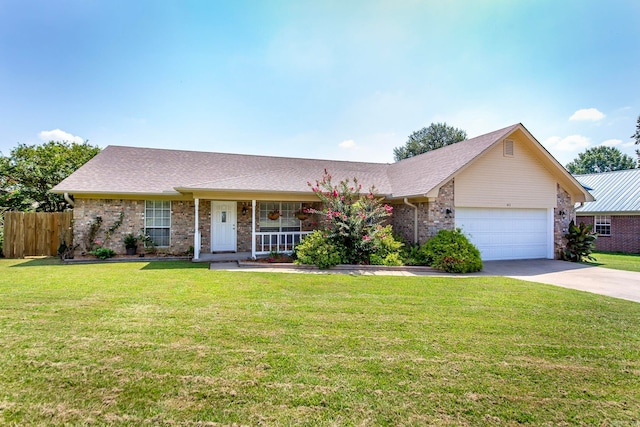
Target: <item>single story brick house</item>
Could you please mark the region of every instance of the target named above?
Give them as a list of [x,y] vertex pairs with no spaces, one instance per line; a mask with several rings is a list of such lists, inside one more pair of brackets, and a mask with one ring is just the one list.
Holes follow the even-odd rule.
[[563,235],[574,216],[574,204],[593,201],[591,194],[551,156],[521,123],[391,164],[276,157],[115,146],[109,146],[51,191],[74,196],[74,237],[77,244],[86,238],[90,224],[99,215],[107,228],[122,214],[123,221],[108,245],[118,253],[125,251],[122,240],[125,234],[143,230],[153,238],[157,245],[170,253],[182,253],[192,247],[196,261],[204,252],[251,252],[253,257],[275,250],[289,250],[303,235],[320,226],[323,218],[297,219],[296,211],[317,204],[318,200],[306,183],[320,179],[326,168],[337,180],[357,177],[364,190],[375,184],[377,194],[394,207],[389,223],[409,242],[423,243],[442,229],[461,228],[479,248],[484,260],[542,258],[555,258],[563,244]]
[[575,176],[578,181],[588,188],[595,198],[595,202],[578,207],[576,211],[577,223],[591,224],[598,235],[595,248],[599,251],[615,251],[633,253],[640,253],[640,168],[617,171]]

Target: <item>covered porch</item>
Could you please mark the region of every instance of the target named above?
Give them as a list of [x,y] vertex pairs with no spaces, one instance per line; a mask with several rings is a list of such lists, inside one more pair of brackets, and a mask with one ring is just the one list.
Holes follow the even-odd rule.
[[279,195],[270,200],[255,199],[247,200],[239,197],[231,200],[213,196],[194,197],[194,209],[193,262],[233,261],[251,259],[272,253],[290,253],[303,237],[318,227],[318,216],[303,213],[306,209],[312,207],[314,203],[298,199],[294,201],[274,201]]

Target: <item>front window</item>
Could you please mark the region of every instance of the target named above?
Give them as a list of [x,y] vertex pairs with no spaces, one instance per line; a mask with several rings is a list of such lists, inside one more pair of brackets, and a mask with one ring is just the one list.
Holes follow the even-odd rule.
[[607,215],[601,216],[595,216],[594,225],[595,231],[598,235],[605,236],[611,236],[611,217]]
[[260,231],[267,232],[277,232],[300,231],[300,220],[295,216],[295,212],[301,208],[301,203],[291,202],[260,202]]
[[171,201],[161,200],[151,200],[145,202],[145,234],[149,236],[157,247],[166,247],[170,246],[171,205]]

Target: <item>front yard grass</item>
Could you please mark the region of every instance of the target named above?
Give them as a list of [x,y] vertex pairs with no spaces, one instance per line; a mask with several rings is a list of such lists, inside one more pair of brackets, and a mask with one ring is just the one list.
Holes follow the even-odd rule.
[[621,270],[640,272],[640,254],[632,254],[613,252],[595,252],[591,254],[597,260],[593,262],[589,262],[589,264],[596,265],[602,267]]
[[76,265],[59,265],[56,261],[0,260],[0,424],[33,425],[117,424],[130,425],[293,425],[627,425],[640,423],[640,304],[566,289],[504,278],[385,277],[208,271],[206,265],[176,262]]

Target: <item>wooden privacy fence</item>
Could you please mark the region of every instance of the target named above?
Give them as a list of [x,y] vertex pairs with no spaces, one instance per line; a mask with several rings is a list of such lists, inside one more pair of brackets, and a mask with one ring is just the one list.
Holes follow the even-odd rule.
[[[52,213],[36,212],[14,212],[6,211],[4,215],[4,236],[3,253],[6,258],[23,258],[27,256],[56,256],[61,240],[65,238],[72,239],[73,234],[70,230],[73,216],[73,212],[56,212]],[[66,241],[67,245],[72,245],[72,242]]]

